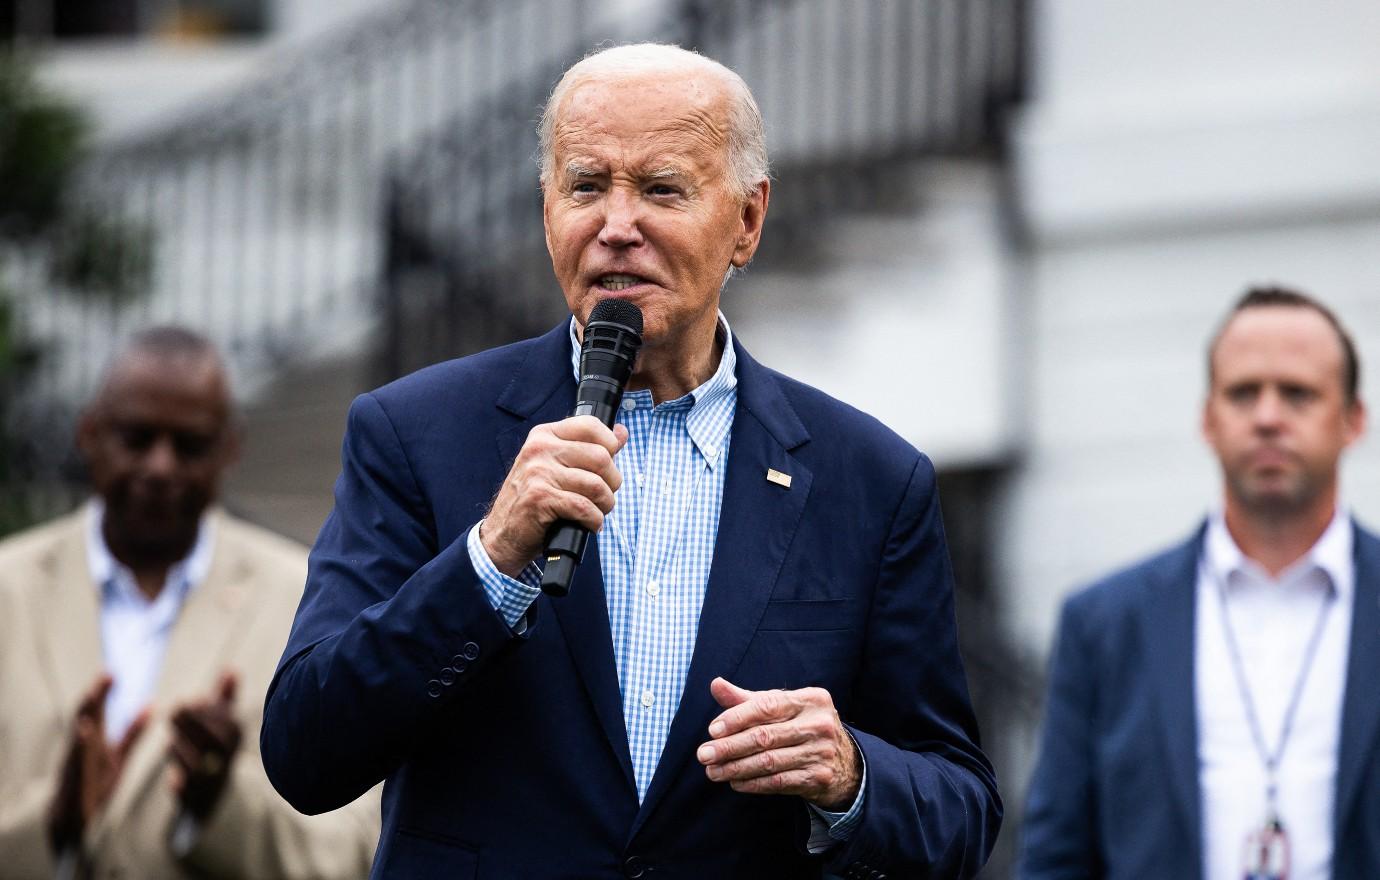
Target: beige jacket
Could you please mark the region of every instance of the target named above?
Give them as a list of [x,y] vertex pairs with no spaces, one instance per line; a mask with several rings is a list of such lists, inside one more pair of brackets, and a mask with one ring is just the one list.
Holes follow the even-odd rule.
[[[284,646],[305,579],[307,555],[299,545],[215,510],[214,544],[208,577],[188,597],[171,634],[153,704],[153,716],[103,814],[87,829],[86,842],[98,878],[137,880],[204,877],[268,880],[275,878],[358,878],[367,875],[379,831],[378,788],[346,808],[316,817],[301,816],[274,792],[261,765],[258,744],[264,694]],[[0,542],[0,879],[50,878],[54,870],[44,831],[44,817],[68,743],[75,705],[102,671],[97,587],[90,582],[83,510]],[[167,844],[177,806],[168,781],[169,712],[181,702],[208,696],[223,669],[238,673],[237,715],[245,731],[229,787],[189,853],[179,862]]]

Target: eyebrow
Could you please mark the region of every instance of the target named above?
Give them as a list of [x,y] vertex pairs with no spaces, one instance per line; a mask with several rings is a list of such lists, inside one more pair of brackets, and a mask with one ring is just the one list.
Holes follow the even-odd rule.
[[[605,176],[607,172],[596,169],[577,160],[572,160],[565,165],[565,175],[569,179]],[[685,176],[685,170],[674,165],[666,165],[649,171],[645,174],[644,179],[654,179],[659,180],[680,178]]]
[[569,161],[565,168],[567,178],[592,177],[598,176],[602,173],[576,160]]

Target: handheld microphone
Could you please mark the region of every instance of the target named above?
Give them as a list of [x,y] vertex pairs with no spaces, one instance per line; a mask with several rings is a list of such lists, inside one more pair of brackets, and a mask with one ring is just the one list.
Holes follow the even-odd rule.
[[[604,299],[594,307],[585,326],[580,358],[580,374],[575,405],[571,415],[593,415],[608,427],[612,427],[642,341],[643,318],[639,308],[626,300]],[[541,588],[549,596],[562,597],[568,594],[576,567],[582,559],[589,535],[584,527],[566,520],[559,520],[548,530]]]

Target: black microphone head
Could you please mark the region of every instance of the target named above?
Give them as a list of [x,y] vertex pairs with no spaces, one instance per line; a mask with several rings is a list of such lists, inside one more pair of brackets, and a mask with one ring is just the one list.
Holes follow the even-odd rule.
[[641,336],[643,328],[643,317],[640,309],[634,304],[626,300],[614,298],[606,298],[597,303],[591,312],[585,326],[596,323],[606,323],[620,325]]

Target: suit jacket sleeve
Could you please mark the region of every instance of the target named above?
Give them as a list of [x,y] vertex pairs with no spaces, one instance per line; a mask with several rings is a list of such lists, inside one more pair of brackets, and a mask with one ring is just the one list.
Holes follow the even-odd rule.
[[1094,780],[1094,735],[1095,691],[1089,672],[1096,660],[1086,647],[1085,624],[1074,599],[1064,605],[1049,674],[1049,690],[1038,762],[1029,791],[1025,815],[1020,876],[1026,880],[1078,880],[1102,877],[1104,872],[1097,830],[1097,807]]
[[25,877],[52,876],[54,865],[47,841],[46,815],[56,787],[53,777],[43,776],[14,780],[15,785],[0,785],[0,850],[6,865],[6,876]]
[[[353,403],[348,418],[335,506],[311,553],[307,583],[282,662],[267,695],[261,745],[265,768],[276,789],[306,814],[330,810],[354,800],[396,768],[465,697],[470,684],[507,645],[518,640],[486,598],[470,560],[463,532],[440,547],[433,514],[387,412],[373,394],[364,394]],[[450,450],[461,463],[474,450]],[[537,625],[534,612],[527,634]]]
[[185,861],[203,875],[219,877],[271,877],[293,880],[348,880],[365,876],[369,870],[379,832],[380,786],[356,801],[327,815],[305,816],[290,808],[273,790],[260,765],[248,754],[239,756],[232,770],[231,783],[222,801],[198,835]]
[[854,701],[844,717],[867,761],[868,777],[862,822],[848,841],[830,852],[830,868],[841,873],[856,872],[858,866],[896,876],[969,877],[982,868],[1000,827],[1002,809],[992,769],[980,749],[959,652],[953,604],[953,579],[943,529],[933,468],[928,459],[920,455],[894,517],[880,566],[869,620],[864,659],[854,690]]

